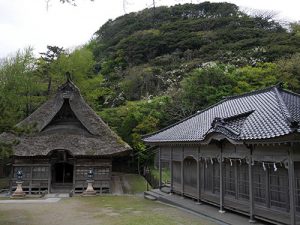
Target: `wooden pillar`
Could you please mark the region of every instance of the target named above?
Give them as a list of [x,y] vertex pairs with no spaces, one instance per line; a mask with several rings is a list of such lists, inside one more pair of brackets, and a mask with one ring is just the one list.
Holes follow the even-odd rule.
[[219,174],[220,184],[219,190],[220,194],[220,207],[219,212],[221,213],[225,213],[223,206],[224,206],[224,195],[223,188],[224,190],[223,185],[223,164],[222,147],[222,143],[220,143],[220,161],[219,165],[220,170]]
[[198,147],[197,154],[197,198],[199,199],[197,199],[199,203],[201,197],[200,194],[201,194],[200,189],[200,162],[199,158],[200,154],[200,147]]
[[250,152],[249,156],[250,156],[248,168],[249,176],[249,205],[249,221],[250,223],[254,223],[255,222],[254,211],[254,204],[253,181],[253,177],[252,164],[253,160],[252,153],[252,147],[251,145],[249,150]]
[[51,168],[51,162],[48,166],[48,195],[50,193],[51,185],[51,177],[52,173]]
[[32,194],[32,181],[33,175],[32,177],[33,171],[33,167],[31,164],[30,169],[30,174],[29,187],[29,194]]
[[294,169],[293,152],[293,143],[291,147],[289,150],[289,154],[288,169],[289,186],[289,190],[290,208],[290,223],[291,225],[295,225],[296,224],[295,211],[295,178]]
[[181,164],[181,183],[182,197],[184,194],[184,147],[182,147],[182,151]]
[[170,183],[170,191],[172,194],[173,190],[173,147],[171,147],[170,154],[170,180],[171,178]]
[[13,182],[14,174],[15,172],[14,159],[13,160],[12,158],[13,162],[10,173],[9,178],[10,176],[9,187],[9,192],[12,193],[12,187],[14,183]]
[[267,166],[266,164],[265,176],[266,180],[265,178],[266,182],[265,181],[266,189],[266,204],[267,208],[270,208],[270,171],[268,167]]
[[76,178],[76,162],[74,158],[73,171],[73,190],[75,194],[75,190]]
[[159,158],[158,156],[159,164],[159,189],[161,189],[162,185],[162,173],[161,158],[161,149],[159,146]]

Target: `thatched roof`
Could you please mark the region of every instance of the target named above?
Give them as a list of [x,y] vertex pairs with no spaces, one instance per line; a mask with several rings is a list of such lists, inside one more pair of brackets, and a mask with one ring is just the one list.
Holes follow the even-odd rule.
[[[45,155],[49,154],[51,150],[62,149],[68,150],[74,155],[82,155],[111,156],[129,153],[130,146],[126,143],[111,130],[83,99],[78,88],[69,80],[59,88],[55,96],[46,102],[28,117],[16,125],[20,127],[34,125],[37,131],[34,134],[28,135],[23,134],[19,136],[11,133],[3,133],[0,137],[0,141],[7,142],[17,141],[18,144],[13,146],[14,155],[19,156],[30,156]],[[65,107],[68,114],[72,114],[72,121],[57,122],[61,112]]]

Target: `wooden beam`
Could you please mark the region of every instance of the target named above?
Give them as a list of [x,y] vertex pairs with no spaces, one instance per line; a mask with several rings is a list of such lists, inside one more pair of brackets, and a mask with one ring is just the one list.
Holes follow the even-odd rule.
[[223,163],[222,148],[222,144],[220,144],[220,161],[219,166],[220,172],[219,176],[220,182],[219,190],[220,194],[220,207],[219,212],[221,213],[225,213],[224,208],[224,195],[223,188],[224,190],[223,185]]
[[293,152],[293,144],[289,150],[289,155],[288,170],[289,186],[289,190],[290,208],[290,223],[291,225],[295,225],[296,224],[295,209],[295,178],[294,169]]
[[251,223],[255,223],[254,208],[254,202],[253,185],[253,179],[252,162],[252,146],[250,146],[249,150],[250,156],[248,168],[249,176],[249,208],[249,222]]

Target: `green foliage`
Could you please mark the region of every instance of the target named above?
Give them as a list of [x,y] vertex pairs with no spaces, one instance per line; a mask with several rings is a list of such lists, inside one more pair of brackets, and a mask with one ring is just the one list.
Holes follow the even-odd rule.
[[182,99],[184,108],[188,108],[189,110],[194,111],[198,110],[215,102],[219,100],[223,97],[232,94],[232,90],[235,85],[235,82],[230,75],[235,68],[231,66],[219,65],[215,65],[213,66],[209,66],[205,68],[199,69],[194,70],[191,75],[186,78],[182,81],[182,91],[180,96]]
[[127,102],[126,105],[114,108],[105,109],[99,113],[102,118],[107,122],[109,126],[115,130],[122,138],[122,139],[128,143],[133,147],[136,159],[135,163],[142,164],[149,159],[148,152],[146,151],[146,147],[142,140],[142,135],[144,135],[155,131],[165,125],[165,122],[169,120],[165,110],[169,104],[169,98],[164,96],[153,99],[131,102]]
[[32,48],[28,48],[23,51],[18,51],[15,56],[9,57],[3,60],[0,66],[0,81],[1,79],[0,88],[0,107],[5,108],[0,117],[5,118],[12,122],[11,125],[14,125],[16,121],[17,121],[33,112],[45,99],[42,95],[44,86],[38,83],[38,77],[36,73],[34,73],[35,65],[35,59],[32,52]]
[[288,88],[300,94],[300,53],[298,53],[289,58],[278,61],[278,64],[280,76],[280,80],[286,84]]
[[286,29],[269,16],[261,15],[251,16],[239,10],[236,5],[228,3],[216,3],[205,2],[198,4],[191,4],[177,5],[170,7],[155,7],[155,15],[153,9],[146,9],[137,13],[126,14],[114,20],[110,20],[97,31],[94,39],[89,43],[88,47],[94,54],[96,62],[99,66],[99,72],[104,76],[106,83],[112,91],[107,106],[117,106],[124,104],[125,100],[138,100],[146,98],[150,95],[163,95],[173,89],[177,89],[182,79],[195,69],[208,62],[217,62],[238,66],[255,65],[266,62],[272,62],[292,55],[300,51],[300,38],[298,30],[299,24],[293,23],[290,29]]
[[13,143],[0,143],[0,159],[1,161],[6,159],[10,157],[8,156],[11,156],[12,152],[12,149]]
[[240,94],[274,85],[282,81],[290,85],[292,81],[288,77],[284,78],[280,76],[280,71],[278,67],[275,63],[260,63],[255,66],[236,67],[231,65],[217,64],[212,64],[200,69],[196,69],[181,82],[181,91],[179,95],[174,97],[178,108],[185,109],[192,113],[209,106],[223,99],[223,97]]

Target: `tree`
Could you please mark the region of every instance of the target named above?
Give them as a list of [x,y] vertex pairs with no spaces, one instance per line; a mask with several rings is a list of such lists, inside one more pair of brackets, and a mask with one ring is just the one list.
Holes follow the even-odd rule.
[[0,67],[0,77],[1,81],[0,86],[0,95],[5,97],[8,103],[7,107],[14,118],[15,122],[24,117],[29,115],[44,99],[43,95],[44,87],[43,83],[39,82],[39,78],[35,72],[36,66],[36,60],[33,54],[32,48],[28,48],[23,51],[18,51],[14,56],[5,58]]
[[48,45],[47,47],[47,51],[43,53],[40,53],[41,57],[39,61],[39,71],[42,77],[43,75],[48,81],[47,95],[50,95],[51,91],[52,81],[53,78],[51,77],[53,76],[51,67],[53,66],[55,61],[59,59],[59,57],[63,54],[65,54],[65,49],[64,51],[63,47],[53,46]]
[[286,84],[289,89],[294,91],[298,93],[300,93],[300,63],[299,65],[300,59],[300,53],[297,53],[292,56],[286,59],[279,60],[278,63],[279,70],[281,77],[280,75],[280,80]]

